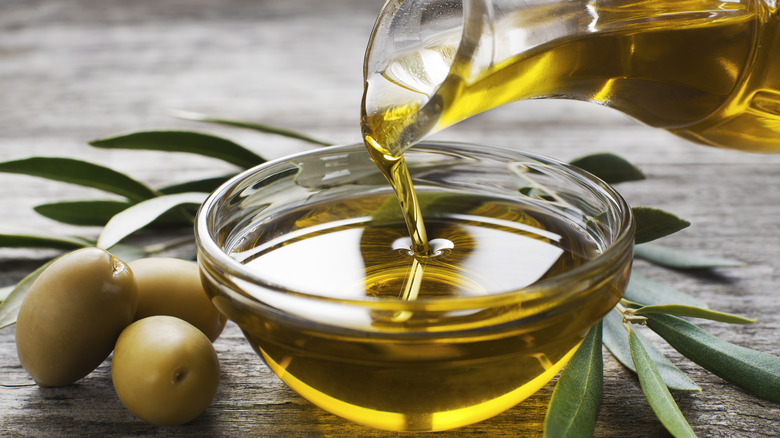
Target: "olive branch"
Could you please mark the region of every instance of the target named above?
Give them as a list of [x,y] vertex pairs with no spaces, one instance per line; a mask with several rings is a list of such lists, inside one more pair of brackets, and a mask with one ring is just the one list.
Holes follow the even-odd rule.
[[[780,357],[732,344],[713,336],[682,317],[704,319],[732,324],[749,324],[756,320],[713,310],[695,297],[644,277],[634,269],[624,297],[604,319],[593,327],[558,379],[545,417],[544,434],[550,437],[587,437],[593,434],[603,394],[603,346],[625,367],[636,373],[645,397],[661,423],[676,437],[695,436],[669,391],[701,391],[700,387],[650,343],[636,327],[646,326],[684,356],[711,372],[759,397],[780,403]],[[0,247],[52,248],[67,251],[93,246],[104,248],[127,261],[159,253],[181,245],[193,245],[193,236],[142,246],[125,243],[125,239],[139,231],[192,227],[195,213],[207,195],[234,174],[216,175],[155,188],[115,170],[92,163],[64,157],[33,157],[0,163],[0,172],[20,174],[99,189],[121,198],[56,202],[34,206],[34,212],[52,220],[69,225],[103,227],[97,238],[60,234],[8,224],[0,224]],[[202,132],[157,130],[136,132],[90,141],[89,145],[98,148],[192,153],[224,161],[244,170],[266,162],[262,156],[228,139]],[[739,261],[701,256],[653,242],[688,227],[689,222],[663,210],[649,207],[633,207],[636,229],[634,256],[663,267],[681,270],[744,267]],[[614,154],[601,153],[586,156],[569,162],[612,184],[645,179],[644,174],[634,165]],[[23,298],[32,283],[53,260],[46,263],[12,286],[0,288],[0,328],[14,324]],[[331,144],[296,132],[258,123],[215,118],[196,113],[177,111],[174,116],[194,121],[230,126],[293,138],[319,146]]]

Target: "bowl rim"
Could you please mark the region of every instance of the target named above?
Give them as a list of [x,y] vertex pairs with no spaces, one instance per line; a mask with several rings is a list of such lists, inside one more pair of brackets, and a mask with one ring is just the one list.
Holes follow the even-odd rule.
[[[532,300],[554,300],[565,303],[568,296],[575,295],[580,287],[571,287],[582,282],[588,272],[595,272],[599,266],[623,259],[622,255],[633,250],[635,229],[634,217],[630,207],[620,193],[604,181],[584,170],[553,158],[516,149],[465,142],[424,141],[415,145],[406,153],[425,152],[450,153],[460,151],[498,156],[505,155],[528,159],[565,170],[567,175],[588,183],[589,189],[595,189],[608,200],[608,204],[617,212],[622,225],[617,235],[601,254],[577,267],[562,273],[521,288],[480,296],[432,298],[425,298],[409,301],[375,297],[366,297],[362,299],[346,299],[293,290],[264,280],[250,271],[243,269],[243,265],[231,257],[218,245],[209,232],[211,213],[216,205],[236,186],[266,169],[307,156],[345,152],[366,147],[359,143],[334,145],[291,154],[270,160],[241,172],[228,180],[211,193],[201,205],[196,215],[194,226],[198,263],[201,270],[218,269],[225,276],[240,280],[261,286],[279,293],[321,301],[366,307],[377,310],[460,310]],[[231,295],[245,297],[229,287]]]

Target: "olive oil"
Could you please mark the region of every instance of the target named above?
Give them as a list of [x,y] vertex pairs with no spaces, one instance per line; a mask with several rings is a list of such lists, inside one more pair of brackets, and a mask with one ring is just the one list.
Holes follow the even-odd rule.
[[[531,395],[553,377],[570,357],[590,324],[615,304],[627,278],[628,258],[610,282],[582,283],[566,293],[600,292],[576,307],[546,308],[541,312],[534,304],[535,297],[507,293],[573,270],[599,256],[603,249],[587,231],[565,217],[523,200],[522,196],[503,198],[425,188],[420,194],[418,206],[431,237],[427,254],[414,253],[406,223],[394,195],[388,190],[354,194],[289,210],[238,237],[229,254],[269,285],[270,289],[246,286],[247,301],[237,300],[219,307],[241,326],[248,339],[272,370],[293,389],[319,406],[358,423],[391,430],[441,430],[468,424],[493,416]],[[401,297],[416,263],[423,266],[415,297]],[[453,309],[436,304],[451,297],[480,300],[479,304]],[[300,293],[314,292],[328,300],[312,307]],[[386,310],[348,305],[368,300],[387,304]],[[398,302],[417,303],[413,310],[397,311]],[[261,300],[266,311],[259,317],[252,297]]]
[[394,155],[382,144],[375,142],[368,136],[365,143],[371,158],[388,181],[396,194],[411,240],[410,251],[419,256],[425,256],[430,255],[430,247],[420,207],[410,174],[403,155]]
[[[396,198],[388,191],[346,197],[289,211],[260,227],[255,233],[242,236],[242,243],[232,248],[231,256],[267,281],[295,291],[319,290],[318,294],[332,298],[358,300],[373,297],[388,299],[398,298],[415,259],[424,264],[426,275],[418,298],[486,296],[519,289],[542,279],[569,271],[598,256],[601,249],[585,231],[554,215],[530,204],[469,194],[428,191],[421,192],[418,206],[434,239],[428,242],[429,252],[423,255],[414,251],[404,216],[398,208]],[[306,276],[294,274],[299,266],[307,266]]]
[[[780,152],[780,14],[775,3],[761,0],[724,1],[710,0],[643,0],[631,2],[566,2],[567,13],[561,17],[578,17],[585,22],[564,35],[483,67],[477,67],[470,58],[456,50],[461,35],[437,39],[429,44],[400,54],[376,74],[367,72],[363,119],[364,137],[397,155],[424,136],[489,109],[517,100],[540,98],[564,98],[596,102],[624,112],[651,126],[664,128],[678,135],[703,144],[759,152]],[[524,17],[510,17],[495,24],[494,39],[512,34]],[[493,51],[502,50],[498,42]],[[554,17],[563,24],[564,18]]]

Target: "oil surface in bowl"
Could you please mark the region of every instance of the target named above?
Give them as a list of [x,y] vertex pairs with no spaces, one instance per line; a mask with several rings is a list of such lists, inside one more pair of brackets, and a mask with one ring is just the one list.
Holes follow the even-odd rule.
[[[234,300],[225,308],[272,370],[293,389],[322,408],[359,423],[390,430],[442,430],[477,422],[503,411],[534,393],[557,373],[579,343],[588,327],[610,309],[621,296],[629,262],[618,274],[598,283],[578,282],[575,290],[565,290],[562,294],[588,296],[574,306],[534,295],[517,294],[510,300],[505,293],[571,270],[602,253],[596,241],[573,221],[520,201],[451,192],[420,191],[420,201],[431,241],[431,254],[422,258],[410,251],[410,237],[394,196],[386,191],[354,195],[294,209],[255,226],[247,227],[228,251],[269,286],[245,285],[246,301]],[[436,306],[452,296],[498,298],[467,307]],[[390,302],[389,307],[357,305],[349,300]],[[331,298],[316,301],[295,291]],[[397,304],[413,302],[417,307],[399,309]]]
[[[387,194],[362,195],[292,210],[253,230],[249,230],[232,249],[231,254],[264,280],[287,289],[342,299],[363,299],[373,297],[416,299],[436,297],[487,295],[519,289],[545,277],[566,272],[599,254],[599,247],[584,231],[551,214],[520,203],[494,198],[463,194],[423,192],[419,194],[430,239],[431,255],[413,254],[408,231],[394,197]],[[416,280],[420,282],[419,292],[413,297],[401,296],[410,287],[405,283]]]

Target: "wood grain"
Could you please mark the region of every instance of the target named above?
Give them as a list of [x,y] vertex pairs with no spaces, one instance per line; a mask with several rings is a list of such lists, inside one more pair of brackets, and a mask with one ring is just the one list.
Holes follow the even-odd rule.
[[[166,110],[176,108],[282,126],[338,143],[358,141],[363,51],[381,2],[377,0],[286,1],[260,0],[135,0],[120,2],[93,1],[0,0],[0,161],[38,155],[78,157],[108,165],[155,186],[230,172],[230,165],[186,154],[94,150],[85,144],[91,139],[140,129],[171,128],[203,130],[231,138],[270,158],[314,147],[298,141],[229,128],[206,126],[169,117]],[[508,105],[458,125],[435,137],[519,148],[568,160],[590,152],[610,151],[624,156],[646,171],[648,181],[618,186],[631,204],[664,208],[692,221],[692,227],[666,240],[666,244],[712,256],[738,258],[750,266],[709,272],[674,272],[639,262],[637,267],[643,274],[693,294],[717,309],[759,318],[757,323],[743,328],[703,322],[705,329],[732,342],[779,355],[780,311],[780,156],[762,156],[703,148],[639,124],[615,112],[591,104],[555,101],[534,101]],[[311,405],[280,383],[260,361],[232,323],[215,343],[222,363],[222,381],[217,397],[206,413],[189,425],[164,429],[142,423],[125,410],[112,389],[109,360],[84,380],[63,388],[42,389],[32,386],[16,355],[13,327],[0,330],[0,399],[0,436],[321,436],[395,436],[348,423]],[[703,387],[703,393],[674,395],[699,436],[727,437],[780,436],[780,405],[753,397],[715,377],[658,343],[665,352]],[[595,435],[600,437],[667,436],[641,395],[637,379],[606,354],[605,396]],[[97,230],[60,225],[34,214],[32,206],[57,200],[99,198],[105,195],[93,190],[16,175],[0,174],[0,221],[95,237]],[[488,421],[435,436],[539,436],[553,385],[548,385],[526,402]],[[0,286],[11,285],[57,252],[45,250],[0,249]]]

